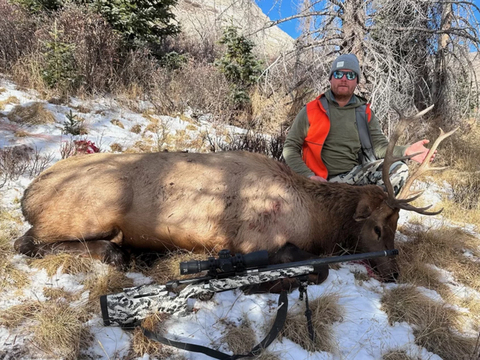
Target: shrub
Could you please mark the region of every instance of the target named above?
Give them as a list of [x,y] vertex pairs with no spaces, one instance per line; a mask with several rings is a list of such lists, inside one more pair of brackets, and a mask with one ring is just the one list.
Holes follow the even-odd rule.
[[226,28],[220,43],[226,45],[226,50],[224,54],[216,63],[222,73],[224,73],[231,86],[231,101],[239,108],[250,102],[247,90],[256,83],[261,71],[261,62],[255,59],[252,51],[254,47],[254,43],[242,35],[239,35],[237,28],[231,26]]
[[62,0],[14,0],[14,2],[20,5],[25,9],[31,13],[34,14],[44,11],[56,11],[62,7]]
[[94,142],[84,139],[80,140],[73,140],[63,143],[60,150],[62,159],[82,154],[91,154],[100,152],[100,148],[97,147]]
[[10,4],[7,0],[0,0],[0,69],[3,71],[9,71],[16,61],[32,51],[35,45],[35,29],[34,20],[28,13],[18,6],[14,4]]
[[57,23],[55,20],[53,29],[50,33],[50,40],[45,42],[45,50],[43,54],[45,61],[44,67],[42,71],[42,76],[47,85],[51,87],[51,88],[56,87],[63,93],[67,92],[71,89],[77,88],[76,87],[80,77],[77,73],[74,54],[75,46],[73,43],[68,43],[61,40],[63,31],[57,28]]
[[8,147],[0,149],[0,188],[3,187],[8,180],[15,180],[23,175],[27,175],[31,177],[37,176],[41,172],[49,165],[52,159],[51,154],[42,155],[41,156],[37,150],[25,145]]
[[234,134],[229,136],[227,143],[219,139],[212,139],[209,134],[205,135],[206,139],[210,144],[210,151],[215,152],[218,148],[222,151],[235,151],[240,150],[264,154],[276,160],[284,161],[282,153],[286,134],[282,128],[278,133],[271,136],[262,134],[255,133],[252,131],[248,131],[243,134]]
[[116,34],[106,20],[89,8],[74,6],[68,6],[58,13],[57,18],[57,26],[62,32],[62,40],[67,43],[75,45],[73,53],[77,74],[82,81],[77,84],[80,91],[84,90],[89,93],[111,91],[115,88],[118,77],[116,74],[123,64],[126,54],[122,54],[121,39],[120,34]]
[[178,2],[174,0],[151,1],[145,0],[128,1],[122,0],[93,0],[94,7],[110,24],[113,28],[119,32],[128,43],[132,45],[137,42],[159,44],[164,37],[177,34],[180,30],[178,26],[174,24],[174,15],[171,8]]
[[63,132],[64,134],[79,135],[86,134],[87,132],[84,126],[82,119],[79,119],[76,114],[75,116],[72,112],[72,110],[70,110],[68,114],[66,116],[67,120],[64,123]]
[[175,51],[173,51],[164,55],[160,60],[160,64],[165,67],[171,70],[173,70],[181,68],[188,62],[188,58],[186,55],[180,54]]

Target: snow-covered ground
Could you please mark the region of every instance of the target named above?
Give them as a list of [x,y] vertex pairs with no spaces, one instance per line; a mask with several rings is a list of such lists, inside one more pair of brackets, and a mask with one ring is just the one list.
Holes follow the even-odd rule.
[[[62,134],[63,125],[70,111],[83,119],[89,134],[75,137],[92,141],[104,151],[111,151],[109,146],[115,143],[120,144],[123,150],[134,147],[137,142],[144,142],[149,135],[153,146],[159,139],[158,135],[152,132],[145,134],[132,132],[131,128],[136,125],[146,128],[154,117],[163,127],[164,131],[162,140],[166,140],[165,131],[172,136],[181,132],[182,137],[193,144],[202,131],[225,133],[243,131],[232,127],[218,127],[211,123],[208,118],[192,119],[186,114],[180,117],[148,116],[132,112],[113,99],[101,99],[97,101],[73,99],[69,106],[54,105],[39,99],[35,93],[17,90],[13,84],[5,80],[0,80],[0,101],[14,96],[23,107],[39,100],[54,114],[56,122],[21,128],[28,133],[20,137],[14,133],[21,127],[5,117],[16,104],[6,104],[0,115],[0,148],[22,145],[30,146],[41,154],[49,154],[53,163],[61,158],[60,146],[71,140],[71,136]],[[322,284],[308,287],[310,301],[325,294],[337,294],[344,313],[341,320],[333,325],[335,344],[333,352],[308,352],[288,339],[276,340],[267,349],[281,360],[320,359],[344,360],[349,359],[379,359],[390,351],[402,351],[414,359],[435,360],[440,357],[415,344],[412,326],[404,322],[390,325],[386,313],[382,310],[380,300],[385,291],[401,285],[382,283],[372,278],[367,281],[357,281],[354,272],[368,272],[362,264],[346,263],[337,270],[331,270],[328,279]],[[275,305],[279,296],[274,294],[245,295],[239,291],[227,291],[215,295],[211,301],[199,301],[195,303],[196,312],[184,317],[173,317],[167,321],[167,333],[169,338],[207,346],[215,346],[228,354],[231,350],[221,341],[227,323],[239,324],[240,319],[249,319],[258,341],[262,340],[265,333],[265,323],[269,323],[276,313]],[[73,292],[82,292],[81,275],[58,274],[49,277],[45,270],[30,268],[22,255],[16,255],[12,260],[16,267],[25,271],[31,279],[31,285],[21,293],[0,291],[0,312],[27,299],[46,300],[43,289],[48,284]],[[116,327],[104,327],[99,313],[87,322],[95,339],[87,353],[90,358],[107,359],[121,359],[127,355],[133,334]],[[13,181],[8,181],[0,191],[0,207],[15,216],[20,217],[19,200],[32,178],[21,177]],[[21,332],[0,326],[0,348],[6,359],[14,359],[15,350],[27,344],[30,334],[27,328]],[[413,215],[430,228],[446,224],[440,216],[428,217],[401,212],[400,224],[407,224]],[[300,304],[298,289],[289,294],[289,312],[298,311]],[[212,359],[205,355],[175,349],[175,353],[189,359]],[[437,202],[440,189],[430,186],[426,194],[432,204]],[[152,280],[139,274],[129,274],[137,286]],[[437,301],[443,301],[439,294],[425,289],[425,293]],[[457,284],[459,291],[469,293],[469,289]],[[453,284],[447,272],[444,277],[446,283]],[[403,234],[399,234],[398,241],[408,241]],[[28,224],[18,225],[22,230],[28,229]],[[80,301],[88,297],[88,293],[83,293]],[[470,231],[478,237],[472,224]],[[148,110],[148,104],[144,103],[144,112]],[[146,354],[142,359],[150,358]]]

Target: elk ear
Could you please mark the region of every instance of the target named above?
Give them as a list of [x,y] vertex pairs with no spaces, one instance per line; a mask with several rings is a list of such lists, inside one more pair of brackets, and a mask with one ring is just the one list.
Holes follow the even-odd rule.
[[355,221],[363,221],[365,220],[371,215],[372,211],[370,204],[366,201],[365,200],[361,200],[358,204],[355,213],[353,217]]

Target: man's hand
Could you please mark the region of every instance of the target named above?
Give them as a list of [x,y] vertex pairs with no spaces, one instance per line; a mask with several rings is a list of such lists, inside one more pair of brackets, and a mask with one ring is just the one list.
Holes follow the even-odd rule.
[[[421,153],[411,158],[411,160],[421,163],[425,160],[425,158],[428,153],[429,149],[424,146],[424,145],[429,143],[429,140],[425,139],[424,139],[413,144],[406,149],[405,154],[407,156],[412,154],[419,153]],[[432,162],[434,159],[437,152],[436,149],[430,160]]]
[[328,181],[324,178],[323,177],[314,175],[315,176],[310,176],[309,178],[313,180],[322,182],[326,182]]

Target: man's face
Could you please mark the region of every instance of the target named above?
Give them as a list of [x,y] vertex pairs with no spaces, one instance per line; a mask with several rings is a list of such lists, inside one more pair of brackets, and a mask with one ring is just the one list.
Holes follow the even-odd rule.
[[[339,97],[346,97],[350,98],[352,96],[357,85],[357,78],[350,80],[348,80],[345,74],[341,79],[337,79],[332,75],[331,80],[330,78],[331,89],[334,94]],[[348,69],[340,69],[344,72],[353,71]]]

